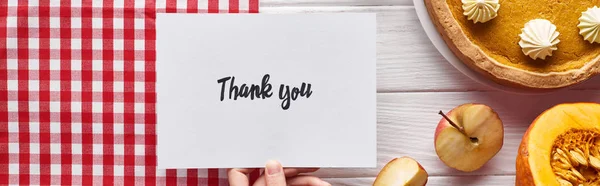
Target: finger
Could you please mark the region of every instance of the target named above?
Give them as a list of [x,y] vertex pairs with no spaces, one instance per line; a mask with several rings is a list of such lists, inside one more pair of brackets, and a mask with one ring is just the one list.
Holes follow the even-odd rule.
[[[318,170],[318,168],[285,168],[284,171],[285,177],[293,177],[299,174],[303,173],[307,173],[314,172]],[[265,186],[266,184],[266,182],[265,175],[263,174],[255,181],[253,185],[256,186]]]
[[265,170],[265,175],[264,175],[266,183],[266,186],[286,186],[286,180],[284,172],[282,166],[279,162],[271,160],[267,162]]
[[256,169],[229,169],[228,172],[228,176],[229,184],[232,186],[248,186],[249,184],[249,179],[247,174],[248,174],[254,171]]
[[309,173],[314,172],[320,169],[318,168],[284,168],[285,177],[292,177],[302,173]]
[[288,180],[288,185],[291,186],[332,186],[329,183],[324,181],[319,178],[312,176],[296,176],[298,177],[294,177]]

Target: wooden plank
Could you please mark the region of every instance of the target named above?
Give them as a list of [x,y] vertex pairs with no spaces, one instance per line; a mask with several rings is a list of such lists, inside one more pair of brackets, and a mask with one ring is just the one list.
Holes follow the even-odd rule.
[[[413,7],[397,6],[366,6],[362,7],[265,7],[260,10],[264,13],[310,13],[333,12],[370,12],[377,13],[378,34],[377,43],[378,56],[377,65],[377,80],[378,92],[448,92],[471,91],[490,91],[491,89],[474,81],[462,74],[446,61],[431,43],[425,34],[419,22]],[[594,79],[573,87],[571,89],[600,89],[600,76]]]
[[[430,175],[435,176],[462,175],[515,175],[515,159],[522,136],[532,121],[543,111],[559,103],[574,102],[600,102],[600,91],[575,91],[572,90],[543,95],[509,95],[498,92],[458,92],[436,93],[378,93],[378,122],[377,126],[378,136],[378,167],[370,169],[320,169],[316,174],[322,177],[340,178],[345,177],[374,177],[387,162],[395,157],[410,156],[420,162]],[[435,152],[433,142],[435,128],[442,117],[437,114],[440,109],[446,112],[463,103],[483,103],[489,105],[497,111],[504,123],[505,134],[504,144],[502,150],[480,170],[469,173],[460,172],[447,167],[439,160]]]
[[[497,186],[502,186],[515,185],[515,176],[511,175],[506,176],[452,176],[454,177],[443,176],[429,177],[428,181],[427,186],[434,186],[463,185],[474,185]],[[374,177],[370,177],[366,178],[326,178],[325,180],[334,185],[359,186],[372,185],[375,179]]]
[[401,5],[412,6],[413,4],[412,0],[261,0],[260,3],[261,8],[266,7],[289,6],[382,6]]

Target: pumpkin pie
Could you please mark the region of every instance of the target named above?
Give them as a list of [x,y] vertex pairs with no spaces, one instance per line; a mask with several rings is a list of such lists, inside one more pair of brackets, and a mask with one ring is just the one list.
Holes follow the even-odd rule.
[[[424,0],[430,16],[449,47],[467,66],[489,77],[498,83],[516,87],[535,89],[552,89],[564,87],[581,82],[600,72],[600,43],[589,43],[580,33],[579,19],[586,10],[599,4],[599,0],[567,0],[563,1],[549,0],[499,0],[499,7],[493,6],[492,10],[496,10],[492,17],[488,16],[478,22],[471,15],[466,15],[463,1],[475,1],[473,0]],[[520,45],[521,35],[526,24],[533,20],[546,20],[555,25],[556,32],[560,34],[551,54],[544,59],[527,56]]]

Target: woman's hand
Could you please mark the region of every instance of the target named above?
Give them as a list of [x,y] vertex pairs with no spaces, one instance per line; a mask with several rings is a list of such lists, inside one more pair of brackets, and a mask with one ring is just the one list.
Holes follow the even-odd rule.
[[[283,169],[280,163],[276,161],[270,161],[266,164],[264,173],[257,179],[253,186],[322,186],[330,186],[332,185],[324,181],[319,178],[312,176],[304,176],[298,174],[305,173],[315,172],[318,168],[289,168]],[[249,179],[248,174],[255,171],[259,171],[259,169],[228,169],[229,184],[232,186],[249,186]]]

